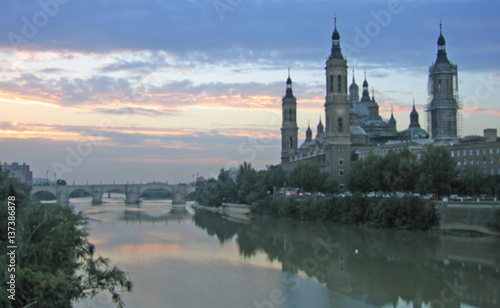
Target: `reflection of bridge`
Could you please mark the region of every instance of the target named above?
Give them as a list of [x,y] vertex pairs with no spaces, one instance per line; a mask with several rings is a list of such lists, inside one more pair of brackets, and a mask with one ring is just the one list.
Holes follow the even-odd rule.
[[68,186],[64,185],[52,186],[32,186],[31,194],[32,196],[40,192],[48,192],[53,194],[56,198],[58,203],[63,204],[69,204],[69,196],[76,191],[87,191],[92,197],[92,204],[102,204],[102,194],[112,191],[119,191],[126,195],[125,202],[128,204],[139,203],[141,195],[148,190],[162,190],[170,192],[173,197],[172,204],[184,204],[186,200],[186,196],[190,193],[194,192],[196,186],[186,185],[151,184],[99,184],[95,185],[72,185]]

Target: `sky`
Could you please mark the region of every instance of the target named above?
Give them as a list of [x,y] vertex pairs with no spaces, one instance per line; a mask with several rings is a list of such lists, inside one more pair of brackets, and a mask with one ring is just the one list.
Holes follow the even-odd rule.
[[420,123],[426,128],[425,106],[428,102],[427,84],[429,67],[436,58],[440,20],[446,41],[447,57],[458,66],[459,95],[462,106],[462,135],[482,135],[485,128],[500,128],[498,99],[500,92],[500,18],[500,2],[478,0],[402,1],[240,0],[181,1],[139,0],[2,0],[0,6],[0,162],[28,163],[35,177],[63,178],[70,184],[166,181],[170,183],[191,182],[195,176],[216,177],[220,169],[239,165],[245,161],[260,169],[280,162],[281,101],[289,68],[298,105],[299,140],[304,140],[308,122],[315,133],[320,117],[324,124],[325,62],[330,53],[332,32],[336,15],[342,50],[348,62],[350,79],[354,76],[359,86],[363,83],[364,73],[379,105],[382,118],[388,119],[393,108],[398,130],[407,129],[413,100],[420,115]]

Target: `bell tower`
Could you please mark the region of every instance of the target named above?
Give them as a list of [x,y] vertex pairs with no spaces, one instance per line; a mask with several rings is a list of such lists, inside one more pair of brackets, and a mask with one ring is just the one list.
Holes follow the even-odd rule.
[[340,44],[340,36],[337,28],[335,16],[335,28],[332,37],[332,46],[331,53],[326,62],[326,100],[325,104],[326,122],[326,142],[325,146],[326,164],[326,171],[334,177],[338,182],[342,191],[345,187],[350,167],[350,148],[351,144],[350,131],[350,106],[349,97],[347,91],[347,63],[342,54]]
[[459,109],[458,94],[457,66],[448,60],[445,46],[446,42],[442,32],[442,24],[440,24],[440,34],[437,42],[438,48],[437,58],[434,64],[429,67],[429,78],[428,89],[430,98],[430,102],[427,107],[428,117],[430,118],[429,125],[429,131],[432,137],[436,141],[452,141],[457,139],[458,131],[457,119]]
[[298,135],[298,129],[296,117],[297,101],[293,94],[292,87],[292,82],[290,76],[290,68],[288,71],[288,78],[286,82],[286,91],[285,95],[282,99],[282,118],[281,137],[282,141],[281,150],[281,163],[282,169],[286,172],[291,170],[290,158],[296,155],[297,151]]

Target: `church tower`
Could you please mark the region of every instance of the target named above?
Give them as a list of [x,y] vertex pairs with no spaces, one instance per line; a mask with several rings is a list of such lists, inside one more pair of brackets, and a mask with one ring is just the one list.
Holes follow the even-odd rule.
[[429,84],[428,86],[430,98],[430,102],[427,108],[428,115],[430,119],[429,124],[429,131],[432,137],[436,141],[452,141],[457,139],[457,113],[459,108],[458,101],[457,65],[452,64],[447,57],[445,46],[446,42],[442,32],[442,26],[440,23],[440,33],[437,44],[438,48],[437,58],[434,64],[429,67]]
[[296,117],[297,101],[293,94],[292,87],[292,82],[290,76],[290,69],[288,72],[288,78],[286,82],[286,91],[285,95],[282,99],[282,121],[281,134],[282,138],[281,153],[281,163],[282,169],[286,172],[291,171],[290,158],[296,155],[297,151],[298,135],[298,129]]
[[413,99],[413,108],[410,114],[410,123],[409,128],[411,128],[415,127],[420,128],[419,119],[419,115],[417,111],[416,110],[415,106],[415,102]]
[[325,145],[326,171],[330,173],[338,182],[342,191],[345,187],[350,167],[350,148],[351,144],[350,137],[350,106],[349,97],[347,91],[347,63],[342,54],[340,46],[340,36],[336,24],[336,17],[335,20],[335,28],[332,37],[332,46],[331,53],[326,62],[326,101],[325,105],[326,121],[326,141]]

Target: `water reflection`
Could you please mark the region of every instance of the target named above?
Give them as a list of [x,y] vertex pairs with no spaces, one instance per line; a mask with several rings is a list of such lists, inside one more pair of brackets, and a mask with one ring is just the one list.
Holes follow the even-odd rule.
[[[379,307],[463,307],[467,305],[477,307],[499,307],[500,278],[499,269],[500,260],[499,239],[492,237],[465,237],[434,235],[425,232],[377,230],[318,223],[310,223],[268,219],[255,219],[250,224],[236,223],[211,212],[196,212],[193,218],[195,225],[218,239],[220,243],[235,240],[238,245],[239,253],[245,258],[251,258],[259,252],[265,252],[269,260],[280,262],[284,273],[303,273],[325,284],[332,291],[362,302]],[[289,288],[300,282],[291,274]]]

